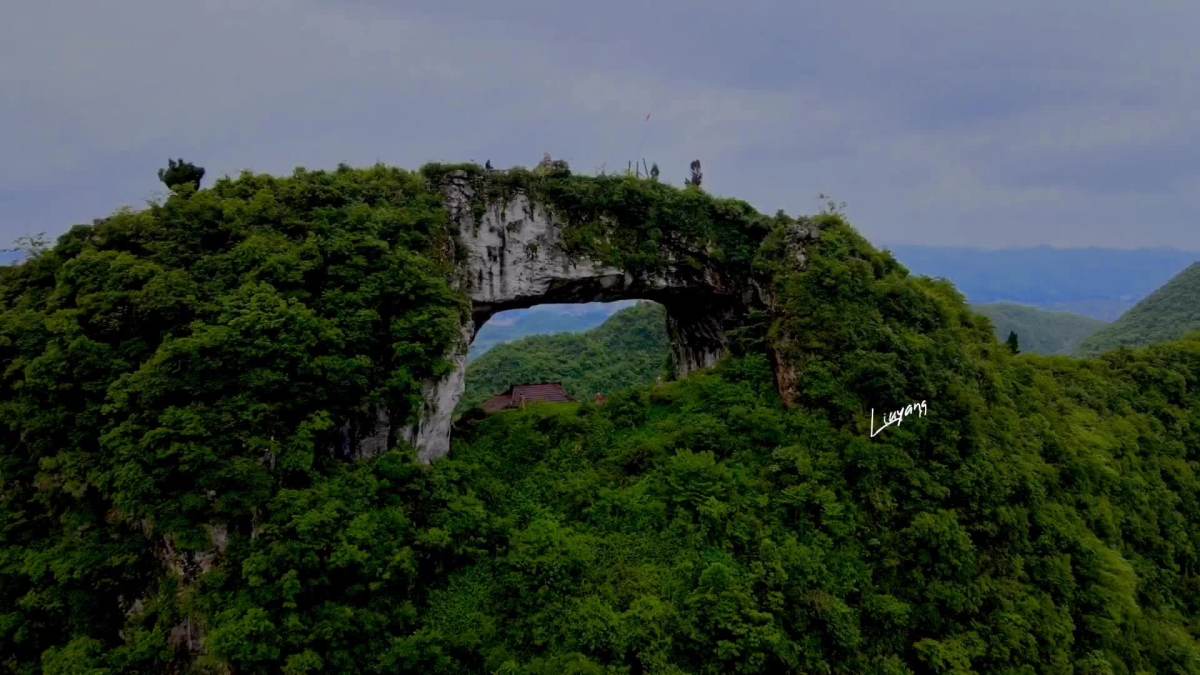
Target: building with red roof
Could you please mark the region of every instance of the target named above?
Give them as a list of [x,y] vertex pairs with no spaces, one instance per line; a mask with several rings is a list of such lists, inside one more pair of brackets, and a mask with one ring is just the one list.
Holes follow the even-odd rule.
[[575,400],[566,392],[560,382],[548,383],[515,385],[505,392],[492,397],[483,403],[482,407],[485,412],[490,414],[507,410],[523,408],[526,404],[533,403],[558,402],[570,402]]

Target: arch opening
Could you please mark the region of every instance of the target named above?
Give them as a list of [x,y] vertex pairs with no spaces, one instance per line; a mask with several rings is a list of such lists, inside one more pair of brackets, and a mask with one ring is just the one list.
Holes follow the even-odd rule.
[[480,327],[469,353],[464,392],[454,418],[472,418],[541,401],[601,401],[620,390],[664,381],[673,372],[666,328],[666,310],[661,304],[646,300],[546,305],[497,313]]
[[586,332],[599,327],[620,311],[635,306],[643,299],[606,302],[569,303],[548,303],[497,312],[482,323],[476,323],[476,332],[468,353],[468,363],[473,362],[493,348],[531,336],[567,333],[574,334]]

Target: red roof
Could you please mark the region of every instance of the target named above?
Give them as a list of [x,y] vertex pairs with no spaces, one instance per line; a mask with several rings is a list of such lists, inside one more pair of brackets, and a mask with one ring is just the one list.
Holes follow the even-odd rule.
[[516,385],[511,389],[513,401],[536,402],[568,402],[573,400],[567,393],[560,383],[547,383],[543,384]]
[[507,392],[495,396],[485,402],[482,406],[485,411],[490,413],[508,409],[520,408],[529,403],[554,402],[569,402],[574,400],[565,390],[560,383],[542,383],[538,384],[513,385]]

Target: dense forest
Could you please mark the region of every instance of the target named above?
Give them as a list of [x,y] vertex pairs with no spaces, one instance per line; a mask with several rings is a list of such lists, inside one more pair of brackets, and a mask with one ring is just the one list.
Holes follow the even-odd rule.
[[[357,458],[340,451],[339,432],[383,401],[400,416],[418,406],[420,381],[440,374],[469,307],[450,282],[454,240],[435,186],[444,169],[342,168],[281,178],[248,174],[199,190],[181,185],[164,202],[72,230],[54,247],[0,276],[0,667],[15,673],[621,672],[1058,673],[1200,672],[1200,338],[1081,360],[1010,354],[948,282],[912,276],[891,255],[876,250],[838,216],[761,216],[738,203],[628,177],[522,176],[575,220],[569,244],[628,265],[654,266],[671,240],[702,231],[715,238],[714,256],[748,263],[772,303],[770,314],[749,316],[719,366],[677,382],[634,386],[599,407],[589,403],[538,406],[461,423],[451,457],[423,467],[403,442],[378,455]],[[873,435],[872,417],[914,401],[927,401],[928,412]],[[820,233],[799,264],[789,237],[797,223]],[[614,224],[637,221],[654,228],[613,233]]]
[[662,306],[651,302],[644,302],[618,312],[597,328],[581,333],[563,333],[533,336],[497,346],[470,364],[467,373],[467,384],[459,409],[465,411],[516,384],[547,382],[562,382],[566,390],[577,400],[591,400],[598,394],[609,394],[633,386],[650,384],[669,375],[669,348],[665,325],[665,312]]
[[1193,331],[1200,331],[1200,261],[1188,267],[1125,313],[1116,321],[1083,341],[1077,351],[1082,355],[1091,356],[1123,346],[1136,347],[1179,338]]

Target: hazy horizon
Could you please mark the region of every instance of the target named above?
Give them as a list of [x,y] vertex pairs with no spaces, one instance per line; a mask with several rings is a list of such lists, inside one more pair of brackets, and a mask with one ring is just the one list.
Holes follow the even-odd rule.
[[706,191],[745,200],[764,212],[812,213],[823,205],[817,194],[833,195],[859,230],[873,242],[993,248],[1035,246],[1200,249],[1200,133],[1192,120],[1200,95],[1194,74],[1200,51],[1190,28],[1200,23],[1200,5],[1100,5],[1073,0],[969,6],[947,0],[889,3],[626,3],[582,6],[540,2],[487,3],[270,1],[253,4],[14,0],[0,29],[0,203],[0,246],[37,231],[55,237],[70,227],[165,194],[154,174],[172,156],[207,167],[206,183],[244,169],[276,174],[379,162],[415,169],[427,161],[491,161],[497,166],[534,165],[546,151],[583,173],[622,170],[631,159],[658,163],[664,180],[679,185],[692,159],[702,160]]

